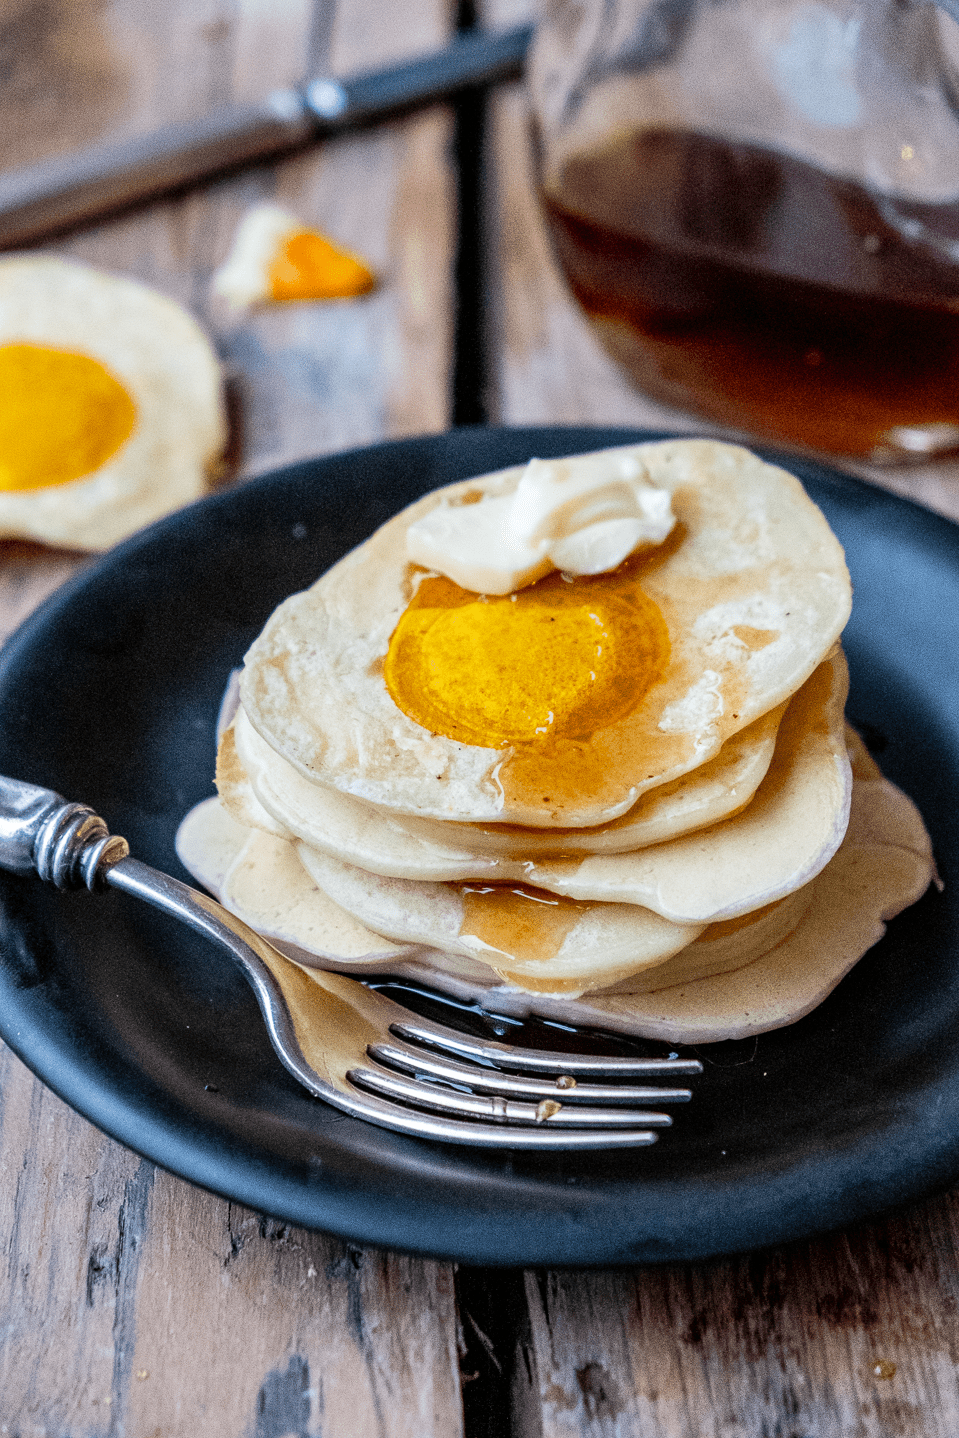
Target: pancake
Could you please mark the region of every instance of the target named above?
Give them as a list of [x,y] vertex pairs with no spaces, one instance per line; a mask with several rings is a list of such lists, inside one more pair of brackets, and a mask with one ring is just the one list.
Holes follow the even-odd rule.
[[0,536],[20,537],[72,548],[101,550],[204,493],[218,465],[227,437],[220,368],[211,342],[181,306],[139,283],[50,255],[0,258]]
[[460,824],[397,814],[307,780],[257,735],[241,707],[236,714],[232,730],[221,738],[217,767],[217,787],[221,797],[241,821],[273,831],[291,833],[311,846],[373,871],[406,878],[496,877],[504,861],[568,858],[577,854],[618,853],[656,844],[711,825],[741,810],[751,799],[769,767],[784,706],[779,706],[727,741],[716,757],[691,773],[649,792],[624,816],[598,828],[549,830]]
[[[184,820],[177,838],[178,855],[187,867],[234,913],[300,963],[365,973],[394,972],[398,962],[406,974],[412,962],[460,979],[489,983],[490,964],[417,944],[388,943],[325,895],[300,863],[296,844],[239,824],[217,799],[199,804]],[[808,889],[731,924],[712,924],[667,963],[671,980],[697,978],[739,966],[778,943],[800,920],[810,897]],[[537,964],[525,980],[533,991],[565,995],[583,993],[585,979],[542,979],[543,964]],[[651,967],[638,974],[633,968],[619,986],[633,993],[663,986]],[[593,976],[607,992],[616,975],[610,968]]]
[[802,920],[814,896],[814,884],[810,882],[787,896],[737,919],[709,924],[688,947],[665,964],[659,974],[651,970],[629,976],[616,985],[608,986],[604,993],[644,994],[734,971],[764,956],[790,936]]
[[695,982],[670,985],[668,969],[663,968],[664,987],[643,995],[593,996],[578,1020],[674,1043],[694,1043],[743,1038],[794,1023],[819,1005],[860,958],[884,936],[887,922],[923,895],[935,873],[928,835],[916,808],[893,784],[881,779],[872,783],[855,780],[849,832],[836,856],[810,886],[813,892],[808,909],[792,934],[768,953],[741,968]]
[[184,816],[177,830],[175,845],[178,858],[191,875],[221,901],[224,881],[228,872],[237,859],[251,835],[250,827],[239,822],[227,808],[214,797],[196,805]]
[[751,912],[803,886],[822,869],[838,848],[848,825],[852,773],[846,749],[843,710],[848,690],[848,672],[842,651],[837,649],[793,698],[781,723],[772,762],[752,801],[739,814],[701,831],[634,853],[526,865],[526,882],[571,898],[637,903],[679,923],[711,923]]
[[[448,487],[398,515],[302,595],[281,604],[247,654],[237,709],[225,705],[216,781],[221,797],[185,820],[178,846],[184,861],[236,912],[305,966],[402,975],[508,1014],[532,1013],[677,1042],[707,1042],[776,1028],[808,1012],[882,933],[887,919],[920,896],[934,873],[928,836],[914,805],[883,778],[842,718],[849,677],[837,639],[850,609],[849,583],[840,547],[794,478],[735,447],[704,441],[677,441],[616,450],[612,468],[657,491],[668,538],[637,551],[608,573],[513,575],[514,592],[480,595],[409,561],[407,526],[446,505],[430,535],[456,534],[463,584],[514,553],[514,505],[488,506],[474,521],[467,506],[515,493],[523,468]],[[589,465],[606,485],[606,459],[569,459],[535,472],[559,507],[579,505],[583,486],[597,527],[616,495],[588,491]],[[478,533],[487,534],[481,565],[470,556]]]
[[617,903],[580,903],[519,885],[503,886],[418,882],[385,878],[298,845],[299,858],[305,870],[327,896],[369,928],[401,942],[422,944],[445,953],[483,959],[495,972],[548,980],[553,992],[559,980],[580,992],[664,961],[691,943],[704,925],[676,924],[637,905]]
[[[469,503],[515,491],[521,467],[455,485],[427,496],[389,522],[306,591],[280,605],[247,655],[240,688],[244,710],[259,735],[306,779],[401,814],[462,822],[572,828],[601,825],[629,811],[641,796],[711,761],[730,738],[793,695],[831,648],[848,617],[851,595],[841,547],[795,477],[736,447],[703,440],[629,446],[655,485],[669,492],[678,524],[665,544],[629,559],[616,572],[567,580],[555,572],[514,596],[478,597],[407,563],[406,526],[440,504]],[[394,701],[393,692],[421,696],[429,728]]]
[[[817,877],[785,903],[762,911],[736,930],[727,924],[707,927],[690,945],[668,961],[581,998],[520,989],[515,983],[499,982],[474,961],[411,946],[387,960],[373,934],[352,953],[336,953],[336,923],[325,934],[313,920],[301,926],[305,896],[319,892],[295,861],[286,871],[298,899],[287,907],[275,937],[289,954],[315,962],[302,943],[307,938],[322,950],[321,964],[347,972],[380,972],[427,982],[455,998],[485,1004],[494,1011],[517,1017],[533,1014],[571,1024],[591,1025],[674,1043],[700,1043],[745,1037],[789,1024],[811,1011],[884,933],[886,921],[922,896],[935,873],[929,837],[912,802],[868,762],[866,778],[855,778],[848,832],[838,852]],[[236,824],[216,799],[196,807],[182,823],[177,839],[178,854],[191,872],[242,917],[262,931],[263,913],[244,886],[257,869],[256,851],[245,850],[254,863],[235,869],[247,843],[285,846],[287,861],[294,861],[293,845]],[[231,867],[238,873],[228,895],[222,885]],[[756,958],[753,950],[764,938],[771,946]],[[712,975],[690,977],[708,963]],[[267,891],[256,878],[256,893]],[[854,754],[859,741],[849,735]]]
[[[358,892],[365,881],[374,913],[382,891],[378,875],[396,880],[390,891],[399,903],[418,904],[421,883],[472,881],[523,884],[576,900],[639,905],[679,924],[707,923],[755,910],[807,882],[831,857],[842,838],[847,823],[851,777],[845,742],[843,708],[848,688],[848,670],[838,647],[789,703],[770,767],[752,800],[736,815],[692,834],[640,850],[556,860],[528,858],[518,832],[515,858],[497,859],[416,839],[381,810],[368,814],[361,833],[371,863],[361,864],[344,841],[343,827],[331,822],[323,834],[314,825],[302,859],[323,887],[331,869],[316,867],[309,850],[357,871],[346,907],[375,928],[383,922],[365,910]],[[233,792],[238,818],[253,811],[248,792],[228,779],[239,763],[225,740],[217,779],[221,792]],[[239,714],[235,729],[244,756],[266,748]],[[304,834],[296,812],[281,804],[272,808],[282,815],[287,832]],[[448,939],[420,932],[418,941],[446,948]],[[276,787],[262,786],[256,791],[270,803]],[[316,789],[296,777],[287,788]],[[326,809],[335,820],[337,795]]]
[[351,966],[355,963],[375,970],[397,959],[416,957],[417,946],[392,943],[373,933],[332,902],[311,881],[297,858],[295,846],[283,838],[241,825],[217,799],[209,799],[191,809],[180,826],[176,840],[177,854],[184,866],[234,914],[300,962]]
[[286,838],[294,836],[292,830],[263,806],[248,776],[247,770],[240,758],[235,743],[235,732],[242,710],[238,710],[219,736],[215,776],[216,788],[225,808],[239,824]]

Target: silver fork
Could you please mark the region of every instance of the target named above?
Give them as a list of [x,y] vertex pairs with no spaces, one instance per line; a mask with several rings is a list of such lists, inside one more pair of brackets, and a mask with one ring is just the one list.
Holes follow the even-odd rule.
[[310,1092],[354,1117],[429,1139],[487,1147],[540,1150],[628,1148],[655,1143],[658,1129],[672,1124],[669,1115],[636,1105],[689,1101],[690,1090],[633,1082],[700,1073],[697,1060],[598,1056],[538,1051],[475,1038],[413,1015],[383,995],[344,975],[297,966],[212,898],[131,857],[125,839],[110,834],[104,821],[85,805],[69,802],[50,790],[0,776],[0,867],[19,874],[37,873],[60,888],[119,889],[169,913],[228,951],[253,986],[274,1049],[285,1066]]

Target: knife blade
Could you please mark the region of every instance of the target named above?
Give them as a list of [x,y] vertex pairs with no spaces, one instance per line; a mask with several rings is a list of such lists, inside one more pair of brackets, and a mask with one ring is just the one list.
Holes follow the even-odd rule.
[[523,26],[498,32],[466,31],[440,50],[394,65],[341,78],[317,77],[297,87],[275,91],[259,104],[225,107],[196,120],[172,124],[141,135],[90,148],[0,175],[0,250],[22,246],[148,200],[185,189],[223,173],[276,158],[314,142],[456,96],[468,90],[519,78],[533,27]]

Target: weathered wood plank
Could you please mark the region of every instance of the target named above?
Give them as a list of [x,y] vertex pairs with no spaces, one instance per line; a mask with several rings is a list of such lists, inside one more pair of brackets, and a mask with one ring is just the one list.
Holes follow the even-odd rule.
[[351,1248],[223,1203],[158,1171],[148,1212],[149,1239],[141,1254],[139,1280],[129,1316],[118,1399],[125,1404],[129,1438],[148,1438],[157,1430],[166,1438],[232,1438],[244,1432],[367,1435],[400,1438],[412,1433],[452,1438],[460,1433],[460,1407],[452,1276],[448,1266]]
[[820,1438],[948,1438],[959,1430],[959,1403],[956,1241],[958,1205],[953,1196],[917,1206],[906,1215],[779,1251],[715,1264],[587,1275],[527,1274],[532,1333],[525,1363],[517,1364],[520,1395],[532,1417],[522,1434],[556,1438],[754,1438],[758,1435],[813,1435]]
[[361,1250],[266,1219],[179,1181],[99,1134],[50,1093],[4,1048],[0,1053],[0,1227],[7,1253],[0,1335],[0,1433],[143,1437],[278,1438],[290,1431],[308,1438],[392,1438],[461,1438],[456,1315],[450,1266]]
[[152,1166],[102,1136],[40,1085],[4,1046],[0,1051],[0,1230],[7,1259],[3,1283],[0,1335],[0,1432],[32,1434],[45,1426],[50,1433],[108,1433],[116,1356],[116,1324],[136,1263],[136,1252],[125,1239],[131,1230],[141,1232],[143,1195],[152,1180]]

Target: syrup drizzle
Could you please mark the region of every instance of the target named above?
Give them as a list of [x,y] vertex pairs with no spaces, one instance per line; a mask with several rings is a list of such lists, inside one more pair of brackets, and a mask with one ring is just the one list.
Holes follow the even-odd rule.
[[577,924],[582,914],[595,905],[587,901],[577,901],[524,885],[494,884],[464,884],[458,886],[463,902],[463,916],[459,935],[473,937],[513,960],[523,962],[551,959],[558,954],[567,936]]

